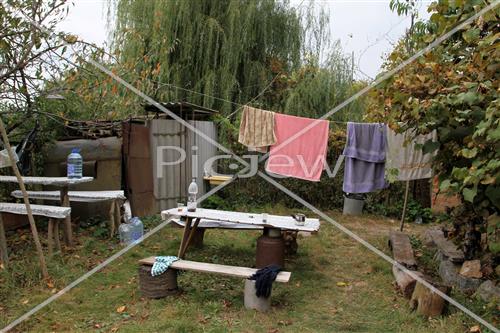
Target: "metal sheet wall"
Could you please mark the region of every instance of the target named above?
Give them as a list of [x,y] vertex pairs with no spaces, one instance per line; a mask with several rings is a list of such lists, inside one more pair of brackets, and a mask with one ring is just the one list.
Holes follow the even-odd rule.
[[[164,119],[156,119],[149,121],[151,149],[153,161],[154,193],[156,200],[158,211],[176,207],[177,202],[186,202],[187,196],[187,188],[193,176],[196,176],[199,189],[200,195],[206,192],[203,180],[203,165],[208,158],[215,156],[217,149],[205,139],[187,129],[181,124],[174,120]],[[209,121],[190,121],[188,122],[214,140],[217,140],[217,135],[214,123]],[[163,155],[163,162],[173,162],[179,160],[181,155],[177,150],[171,147],[177,147],[183,149],[186,153],[186,159],[181,163],[177,163],[170,165],[162,165],[159,156]],[[197,160],[195,171],[192,167],[193,156],[193,145],[197,146]],[[158,154],[158,149],[162,149],[162,155]],[[192,172],[196,171],[196,175]]]

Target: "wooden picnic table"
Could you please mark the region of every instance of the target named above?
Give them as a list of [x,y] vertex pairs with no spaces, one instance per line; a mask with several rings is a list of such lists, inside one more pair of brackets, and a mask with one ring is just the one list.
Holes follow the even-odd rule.
[[256,213],[250,213],[209,209],[197,208],[195,212],[189,212],[186,207],[174,208],[166,210],[161,213],[163,219],[168,220],[174,218],[185,218],[184,234],[179,248],[178,257],[183,258],[190,243],[201,220],[208,220],[232,223],[246,225],[261,226],[264,228],[295,231],[302,231],[314,233],[318,231],[320,226],[319,219],[313,218],[306,218],[304,225],[298,225],[292,216],[267,215],[266,221],[263,221],[263,215]]
[[[95,179],[91,177],[71,178],[65,177],[36,177],[26,176],[21,178],[25,184],[43,185],[48,185],[55,186],[60,188],[60,199],[62,207],[70,207],[70,203],[68,194],[69,186],[93,181]],[[64,223],[65,227],[64,229],[65,241],[68,246],[72,246],[73,242],[72,237],[71,216],[69,216],[64,219]],[[0,176],[0,182],[5,182],[18,183],[18,179],[14,176]]]

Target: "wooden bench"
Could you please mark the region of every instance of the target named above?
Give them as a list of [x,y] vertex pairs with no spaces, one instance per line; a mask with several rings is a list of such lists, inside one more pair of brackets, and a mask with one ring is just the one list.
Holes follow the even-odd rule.
[[[31,209],[34,216],[44,216],[49,218],[48,231],[48,246],[49,256],[52,255],[54,243],[59,252],[61,249],[59,238],[59,221],[71,215],[71,207],[63,207],[31,204]],[[1,213],[8,213],[20,215],[27,215],[26,207],[24,204],[14,203],[0,203],[0,249],[2,261],[6,263],[8,262],[7,246],[5,232]]]
[[[72,202],[86,202],[90,203],[95,202],[111,201],[109,213],[110,233],[110,237],[113,237],[121,222],[121,215],[120,208],[126,199],[124,191],[120,190],[113,190],[109,191],[68,191],[69,201]],[[27,191],[28,195],[30,199],[47,200],[60,201],[60,191]],[[18,190],[11,192],[12,196],[16,198],[22,198],[22,192]]]
[[[154,278],[150,274],[151,267],[155,261],[155,257],[149,257],[144,259],[139,260],[139,281],[142,292],[148,292],[147,283],[155,283],[155,279],[161,278],[162,275],[165,275],[164,280],[170,285],[165,288],[169,290],[164,295],[174,294],[177,289],[177,270],[190,271],[242,278],[245,279],[245,307],[259,310],[260,311],[267,311],[270,306],[270,297],[266,298],[262,297],[258,299],[255,295],[255,281],[248,279],[259,270],[252,268],[224,265],[184,260],[181,259],[172,263],[167,271],[163,274]],[[284,283],[290,282],[291,272],[281,271],[277,276],[275,282]]]

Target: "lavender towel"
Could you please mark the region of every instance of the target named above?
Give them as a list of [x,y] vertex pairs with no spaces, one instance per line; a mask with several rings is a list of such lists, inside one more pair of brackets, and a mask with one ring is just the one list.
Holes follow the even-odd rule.
[[384,177],[385,169],[386,145],[386,125],[378,123],[355,123],[349,122],[347,125],[347,140],[343,155],[345,155],[345,167],[344,174],[343,191],[347,193],[366,193],[385,188],[387,184]]

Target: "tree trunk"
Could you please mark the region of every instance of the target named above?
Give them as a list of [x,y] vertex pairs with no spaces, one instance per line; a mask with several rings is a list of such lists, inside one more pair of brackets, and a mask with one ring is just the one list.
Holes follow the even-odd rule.
[[[410,299],[414,291],[417,280],[407,273],[401,270],[394,265],[392,270],[395,279],[398,286],[405,298]],[[411,272],[423,278],[423,274],[417,271],[413,271]]]
[[[435,317],[441,315],[445,307],[445,300],[425,286],[419,282],[417,282],[413,293],[411,298],[410,303],[412,309],[417,311],[418,314],[427,317]],[[450,291],[450,288],[446,286],[436,286],[437,289],[448,295]]]

